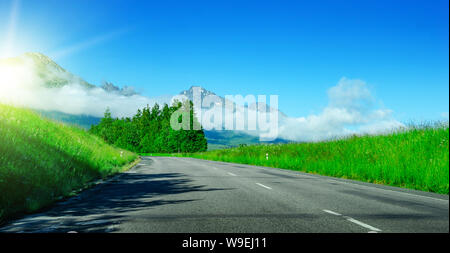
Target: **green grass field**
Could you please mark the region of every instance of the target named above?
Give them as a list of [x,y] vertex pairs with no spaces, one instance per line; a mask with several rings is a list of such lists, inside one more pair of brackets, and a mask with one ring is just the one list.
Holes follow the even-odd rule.
[[139,158],[136,154],[107,145],[104,141],[92,135],[88,134],[85,130],[46,119],[29,110],[17,108],[0,104],[0,221],[18,213],[33,212],[63,197],[68,196],[75,190],[86,187],[93,180],[106,177],[129,168],[131,163]]
[[[412,127],[407,130],[399,130],[386,135],[370,136],[355,136],[339,140],[313,143],[265,145],[256,145],[184,155],[196,158],[279,168],[363,181],[445,194],[449,194],[449,132],[448,123],[431,126]],[[268,160],[265,159],[268,153]]]

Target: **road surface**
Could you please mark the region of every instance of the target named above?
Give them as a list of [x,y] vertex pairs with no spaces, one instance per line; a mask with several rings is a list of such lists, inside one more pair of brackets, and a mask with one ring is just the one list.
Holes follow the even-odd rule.
[[57,204],[44,212],[27,216],[21,219],[13,221],[0,228],[0,232],[140,232],[222,233],[285,232],[314,233],[318,232],[337,233],[449,232],[449,196],[390,187],[278,169],[185,158],[157,157],[144,157],[140,164],[128,171],[83,192],[79,195]]

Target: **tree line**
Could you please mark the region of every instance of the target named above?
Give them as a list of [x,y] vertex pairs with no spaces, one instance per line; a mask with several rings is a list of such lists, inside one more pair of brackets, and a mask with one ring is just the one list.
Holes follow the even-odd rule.
[[[90,132],[104,139],[109,144],[138,153],[175,153],[179,152],[188,153],[206,151],[207,147],[207,141],[203,130],[194,115],[192,102],[188,101],[180,102],[176,101],[170,106],[165,103],[161,109],[157,103],[152,107],[148,106],[142,109],[138,109],[137,113],[133,117],[113,118],[108,107],[99,124],[91,126]],[[174,130],[171,126],[171,119],[173,114],[182,110],[187,111],[189,121],[187,127],[185,122],[183,122],[183,128],[179,130]],[[181,125],[183,119],[182,115],[177,117],[178,113],[175,117]],[[195,130],[193,126],[197,124],[200,130]]]

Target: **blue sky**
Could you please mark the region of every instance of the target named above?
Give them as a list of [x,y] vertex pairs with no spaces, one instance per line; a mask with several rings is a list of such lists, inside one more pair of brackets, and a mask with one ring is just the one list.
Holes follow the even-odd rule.
[[[297,117],[321,111],[328,104],[327,89],[337,84],[342,77],[364,80],[378,100],[379,106],[393,110],[395,118],[401,121],[441,120],[443,114],[448,116],[449,100],[449,1],[372,1],[368,0],[352,1],[139,1],[122,0],[95,1],[23,0],[18,2],[16,17],[14,53],[37,51],[54,57],[57,63],[95,85],[105,80],[121,85],[133,86],[149,97],[177,93],[194,85],[200,85],[220,95],[235,94],[279,94],[279,107],[286,114]],[[10,23],[13,1],[0,1],[0,39],[5,40]]]

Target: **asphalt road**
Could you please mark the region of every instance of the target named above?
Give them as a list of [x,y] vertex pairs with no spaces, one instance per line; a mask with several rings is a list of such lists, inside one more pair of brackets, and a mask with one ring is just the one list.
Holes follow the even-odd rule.
[[0,232],[178,232],[186,233],[261,232],[267,233],[278,232],[384,233],[397,232],[449,232],[449,196],[377,185],[277,169],[228,163],[207,161],[188,158],[144,157],[141,163],[134,168],[94,187],[66,201],[58,203],[44,212],[13,221],[0,229]]

